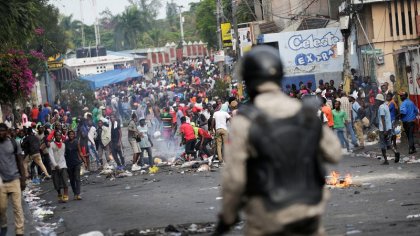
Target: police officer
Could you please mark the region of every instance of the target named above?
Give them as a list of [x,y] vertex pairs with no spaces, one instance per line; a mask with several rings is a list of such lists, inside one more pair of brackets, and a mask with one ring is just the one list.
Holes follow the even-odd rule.
[[323,235],[323,230],[320,217],[324,211],[328,194],[323,187],[325,182],[322,162],[336,163],[341,157],[341,149],[339,141],[333,133],[327,126],[323,126],[316,115],[316,109],[311,109],[296,99],[290,98],[280,91],[280,84],[283,77],[283,70],[278,51],[270,46],[257,46],[245,55],[240,66],[241,76],[245,82],[246,88],[251,100],[251,105],[241,110],[231,123],[231,136],[226,145],[226,165],[223,172],[222,194],[223,198],[222,209],[216,229],[215,236],[228,231],[230,227],[238,221],[238,213],[241,209],[245,210],[247,221],[245,231],[245,235]]

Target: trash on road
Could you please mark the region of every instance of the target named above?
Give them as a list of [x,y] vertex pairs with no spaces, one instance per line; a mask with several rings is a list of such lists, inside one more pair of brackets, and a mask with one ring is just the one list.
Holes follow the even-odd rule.
[[113,173],[113,170],[109,169],[105,169],[103,170],[98,174],[103,175],[109,175]]
[[190,227],[188,229],[189,232],[196,232],[198,230],[198,226],[195,224],[194,224],[190,225]]
[[416,214],[412,215],[409,215],[405,218],[409,219],[420,218],[420,214]]
[[178,233],[180,232],[176,227],[172,225],[168,225],[165,229],[165,232],[170,233]]
[[202,164],[198,169],[197,172],[206,172],[210,171],[210,166],[206,164]]
[[125,172],[119,173],[116,175],[117,178],[130,177],[134,175],[132,173],[128,171],[123,171]]
[[104,236],[104,234],[99,231],[93,231],[83,234],[78,235],[80,236]]
[[162,159],[161,159],[157,157],[155,158],[154,159],[154,164],[157,165],[163,162]]
[[181,165],[181,168],[189,168],[193,166],[195,164],[199,162],[197,161],[188,161],[190,162],[186,162]]
[[155,174],[159,171],[159,167],[155,166],[151,167],[149,169],[149,174]]

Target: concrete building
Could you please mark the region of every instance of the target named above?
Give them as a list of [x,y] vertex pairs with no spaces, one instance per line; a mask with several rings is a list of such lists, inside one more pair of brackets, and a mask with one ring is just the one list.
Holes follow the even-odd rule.
[[287,27],[296,20],[302,17],[315,17],[331,19],[338,19],[338,7],[342,1],[339,0],[254,0],[254,4],[255,14],[257,17],[257,21],[263,20],[269,22],[274,22],[280,30],[282,30]]
[[[359,46],[361,75],[369,76],[373,79],[377,79],[379,83],[390,82],[390,76],[396,74],[395,66],[397,62],[393,54],[402,49],[412,46],[418,46],[420,43],[420,0],[401,0],[397,1],[381,0],[364,0],[363,3],[358,0],[353,2],[360,10],[356,17],[356,22],[352,22],[357,26],[357,41]],[[357,18],[358,15],[361,21]]]
[[125,68],[134,66],[135,57],[130,54],[126,54],[110,52],[108,51],[106,56],[91,57],[81,58],[72,58],[66,59],[64,63],[68,66],[72,68],[75,72],[77,76],[84,76],[103,73],[104,72],[120,68]]

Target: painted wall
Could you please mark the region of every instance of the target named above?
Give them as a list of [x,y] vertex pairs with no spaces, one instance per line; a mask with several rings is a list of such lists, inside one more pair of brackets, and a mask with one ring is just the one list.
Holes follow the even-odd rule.
[[323,29],[307,30],[303,31],[287,32],[268,34],[263,35],[262,40],[263,43],[278,43],[280,55],[284,65],[284,71],[287,76],[303,74],[313,74],[327,72],[343,72],[343,66],[344,56],[337,56],[337,42],[342,41],[342,35],[339,28],[321,28]]

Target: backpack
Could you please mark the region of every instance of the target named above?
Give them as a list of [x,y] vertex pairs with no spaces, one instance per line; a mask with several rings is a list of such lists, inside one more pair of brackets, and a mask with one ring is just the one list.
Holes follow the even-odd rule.
[[275,211],[284,208],[293,204],[304,204],[311,205],[318,204],[322,199],[325,173],[318,156],[319,144],[322,132],[322,125],[319,121],[316,109],[304,102],[301,111],[294,116],[287,118],[278,119],[270,118],[260,110],[252,105],[246,105],[239,110],[239,114],[243,115],[251,121],[251,126],[249,132],[249,138],[251,145],[256,149],[256,155],[247,159],[247,174],[246,195],[263,197],[265,206],[268,211]]

